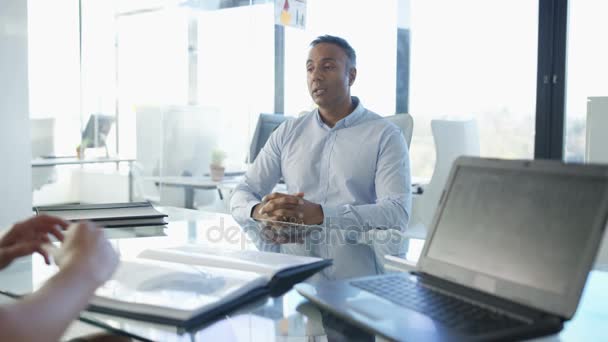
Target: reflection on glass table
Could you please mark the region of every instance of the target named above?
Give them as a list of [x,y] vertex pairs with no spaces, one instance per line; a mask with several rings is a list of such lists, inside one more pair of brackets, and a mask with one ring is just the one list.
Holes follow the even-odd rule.
[[[108,326],[126,332],[143,340],[164,341],[384,341],[381,337],[373,335],[353,325],[319,309],[292,290],[281,297],[264,300],[240,309],[221,320],[202,326],[196,331],[187,332],[178,330],[173,327],[147,323],[86,312],[82,316],[102,326]],[[560,334],[538,339],[534,341],[567,341],[600,340],[604,331],[603,327],[608,319],[602,304],[608,302],[608,296],[604,290],[608,282],[608,272],[592,271],[579,310],[572,321],[568,322]]]
[[[205,324],[190,331],[180,330],[173,326],[150,323],[85,311],[81,313],[81,320],[99,327],[145,341],[376,341],[380,339],[336,317],[321,311],[292,289],[280,297],[263,299],[224,316],[221,320]],[[167,228],[145,227],[126,229],[107,229],[106,234],[122,256],[133,257],[148,248],[165,248],[191,243],[233,250],[251,250],[256,249],[229,215],[160,206],[159,210],[169,215]],[[572,321],[567,323],[564,330],[558,335],[549,337],[541,341],[566,340],[596,340],[604,330],[602,326],[608,322],[608,315],[604,306],[608,301],[608,293],[604,290],[608,285],[608,273],[604,271],[593,271],[590,276],[577,313]],[[0,273],[0,289],[19,293],[26,293],[37,287],[54,272],[54,268],[45,265],[42,257],[36,255],[16,263]]]
[[282,341],[286,340],[295,341],[326,341],[331,340],[354,341],[374,341],[374,336],[363,331],[358,328],[320,311],[317,307],[307,301],[294,290],[278,298],[269,298],[246,306],[228,315],[224,319],[201,326],[194,331],[182,331],[171,326],[143,322],[124,318],[118,318],[98,313],[84,312],[80,316],[93,325],[114,329],[124,332],[133,337],[144,340],[159,341]]

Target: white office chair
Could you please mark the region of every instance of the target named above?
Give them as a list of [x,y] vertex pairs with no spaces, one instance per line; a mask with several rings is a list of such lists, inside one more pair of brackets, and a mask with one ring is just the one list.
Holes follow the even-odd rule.
[[145,172],[142,164],[136,161],[132,162],[130,171],[132,176],[134,189],[134,199],[137,200],[149,201],[153,204],[160,204],[161,202],[160,192],[154,182],[149,182],[145,181],[144,176]]
[[479,135],[477,125],[475,120],[458,121],[446,120],[431,120],[431,126],[432,132],[435,143],[436,155],[436,163],[432,177],[428,185],[424,187],[424,193],[418,196],[414,196],[412,204],[412,211],[406,235],[411,238],[425,239],[427,233],[444,187],[454,160],[463,155],[474,156],[479,156],[480,152]]
[[409,147],[411,143],[412,136],[414,123],[413,124],[413,119],[411,115],[406,113],[401,113],[403,114],[398,114],[390,116],[384,117],[388,120],[395,124],[400,128],[408,146]]

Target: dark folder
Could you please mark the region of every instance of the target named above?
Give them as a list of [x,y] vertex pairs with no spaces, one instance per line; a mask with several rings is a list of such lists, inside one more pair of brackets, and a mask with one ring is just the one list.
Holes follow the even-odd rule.
[[40,206],[34,208],[37,215],[44,214],[60,217],[68,221],[75,222],[83,220],[87,220],[92,221],[101,226],[108,228],[113,228],[143,226],[147,226],[166,225],[165,218],[167,215],[158,211],[148,202],[131,202],[127,203],[86,204]]

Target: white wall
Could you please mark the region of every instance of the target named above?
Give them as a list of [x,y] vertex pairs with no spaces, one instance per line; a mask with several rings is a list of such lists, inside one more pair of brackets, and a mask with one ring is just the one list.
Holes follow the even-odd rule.
[[0,227],[5,227],[15,221],[23,218],[31,213],[31,152],[29,134],[27,51],[27,1],[19,0],[1,0],[0,5],[0,156],[2,160],[0,170]]

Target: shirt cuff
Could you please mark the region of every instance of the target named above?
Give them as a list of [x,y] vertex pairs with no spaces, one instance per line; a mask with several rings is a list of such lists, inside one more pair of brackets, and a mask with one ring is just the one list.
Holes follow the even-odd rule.
[[329,206],[321,205],[324,217],[322,225],[327,229],[334,227],[339,226],[339,224],[338,207],[333,207]]
[[262,202],[253,201],[248,203],[246,209],[246,213],[248,213],[248,218],[253,219],[253,213],[252,211],[255,206]]

